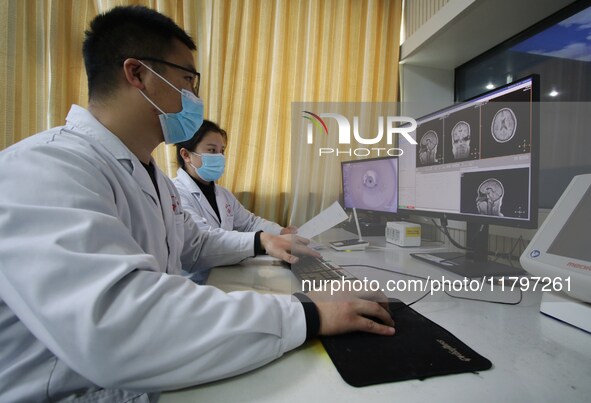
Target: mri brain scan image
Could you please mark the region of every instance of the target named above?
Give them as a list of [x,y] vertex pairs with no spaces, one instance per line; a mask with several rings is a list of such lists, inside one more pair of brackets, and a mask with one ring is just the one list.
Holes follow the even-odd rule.
[[429,130],[421,137],[420,144],[419,153],[419,157],[421,164],[433,164],[438,162],[436,158],[438,142],[438,137],[435,131]]
[[470,126],[467,122],[463,121],[458,121],[454,126],[451,132],[452,142],[452,152],[455,159],[465,159],[469,157],[470,151]]
[[367,188],[371,188],[369,189],[376,187],[378,184],[377,179],[377,175],[376,171],[372,170],[369,170],[364,174],[363,179],[363,185]]
[[517,119],[515,114],[512,109],[508,108],[502,108],[496,112],[493,118],[491,126],[491,130],[493,138],[499,143],[504,143],[510,141],[514,136],[516,131],[517,125]]
[[501,209],[504,192],[504,188],[502,184],[498,179],[490,178],[482,182],[478,188],[476,202],[477,208],[479,213],[485,215],[499,216],[502,217]]

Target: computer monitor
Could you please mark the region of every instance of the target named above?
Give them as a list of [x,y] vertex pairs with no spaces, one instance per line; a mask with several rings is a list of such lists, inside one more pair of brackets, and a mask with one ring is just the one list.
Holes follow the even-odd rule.
[[393,214],[397,212],[399,203],[398,196],[398,157],[379,157],[367,159],[346,161],[341,162],[343,197],[344,207],[348,209],[354,208],[358,211],[373,213],[389,213]]
[[401,155],[399,201],[399,208],[406,213],[464,221],[468,222],[466,242],[469,250],[466,254],[454,252],[429,255],[427,261],[470,278],[522,273],[517,269],[488,261],[488,224],[514,227],[537,228],[537,220],[539,133],[538,122],[539,76],[529,76],[483,94],[462,103],[453,105],[417,119],[417,128],[415,134],[416,146],[402,140],[398,146],[405,152]]
[[521,256],[520,261],[524,268],[533,275],[541,279],[548,279],[553,281],[544,289],[553,293],[544,292],[541,307],[543,313],[574,325],[591,333],[591,247],[591,233],[589,229],[591,222],[591,174],[575,176]]

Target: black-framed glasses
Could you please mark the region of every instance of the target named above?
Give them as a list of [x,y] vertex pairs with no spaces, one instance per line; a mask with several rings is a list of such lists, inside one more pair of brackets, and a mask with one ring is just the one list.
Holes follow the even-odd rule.
[[191,73],[194,77],[192,85],[194,94],[199,97],[200,79],[200,73],[192,69],[175,64],[162,59],[155,58],[149,57],[135,57],[135,59],[143,60],[148,61],[159,63]]

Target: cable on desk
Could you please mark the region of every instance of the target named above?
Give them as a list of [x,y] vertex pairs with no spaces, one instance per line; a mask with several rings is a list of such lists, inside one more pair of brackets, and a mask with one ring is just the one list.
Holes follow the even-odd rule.
[[375,266],[363,264],[352,264],[348,265],[339,265],[342,267],[366,267],[390,273],[400,274],[406,276],[424,280],[428,280],[428,278],[397,271],[383,268]]
[[520,287],[519,289],[518,287],[519,293],[519,297],[518,301],[514,302],[493,301],[491,300],[472,298],[453,295],[449,293],[444,289],[443,290],[444,293],[449,296],[453,298],[468,300],[474,301],[491,303],[505,305],[517,305],[521,303],[523,299],[523,292]]
[[[357,264],[353,265],[339,265],[342,267],[355,267],[353,266],[362,267],[366,267],[386,272],[399,274],[427,281],[429,279],[427,278],[410,274],[382,268],[376,266],[361,264]],[[395,311],[403,308],[412,306],[425,298],[432,293],[432,288],[430,287],[429,291],[425,294],[416,300],[408,304],[404,304],[404,306],[395,310]]]
[[[523,291],[518,287],[520,293],[518,301],[514,302],[492,301],[493,300],[475,298],[463,297],[455,295],[450,294],[444,289],[442,289],[445,294],[452,298],[468,300],[482,302],[505,305],[517,305],[521,303],[523,299]],[[349,265],[339,265],[342,267],[365,267],[370,268],[381,271],[398,274],[414,278],[425,280],[430,280],[427,278],[394,270],[391,270],[375,266],[363,264],[351,264]],[[416,300],[410,303],[405,305],[405,307],[409,307],[414,304],[424,299],[428,295],[432,292],[432,286],[427,293]]]
[[432,290],[431,288],[428,292],[416,300],[408,304],[405,304],[403,307],[395,309],[394,311],[396,311],[403,308],[412,306],[413,305],[416,303],[417,303],[425,298],[430,294],[431,294]]

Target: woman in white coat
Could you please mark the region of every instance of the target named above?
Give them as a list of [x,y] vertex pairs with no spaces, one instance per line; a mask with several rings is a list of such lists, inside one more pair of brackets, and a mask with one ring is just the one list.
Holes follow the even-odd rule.
[[298,231],[295,227],[282,227],[278,224],[257,216],[245,208],[229,190],[214,183],[224,173],[225,161],[224,153],[227,140],[227,133],[214,122],[204,120],[203,124],[191,140],[177,144],[177,160],[180,167],[177,172],[177,176],[173,181],[179,192],[184,209],[190,213],[193,219],[202,230],[210,230],[220,228],[228,231],[251,232],[262,231],[274,234],[289,234]]

